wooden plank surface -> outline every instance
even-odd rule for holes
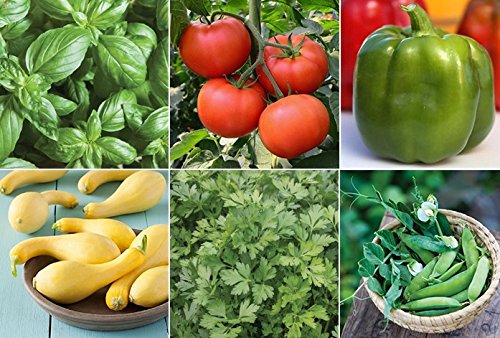
[[[22,281],[23,267],[18,268],[18,279],[10,276],[8,253],[12,246],[24,239],[34,236],[41,236],[54,235],[55,233],[50,226],[58,219],[65,217],[83,217],[82,209],[87,203],[104,200],[115,191],[120,183],[109,183],[99,188],[91,195],[83,195],[76,189],[79,178],[86,172],[81,170],[73,170],[58,181],[53,183],[32,185],[19,189],[9,196],[0,196],[0,209],[4,222],[1,232],[2,239],[0,243],[0,298],[0,337],[11,337],[14,332],[16,337],[127,337],[168,337],[168,331],[167,320],[163,319],[144,327],[131,330],[111,332],[104,332],[84,330],[70,326],[49,315],[36,305],[25,291]],[[61,190],[73,193],[77,196],[80,203],[75,209],[67,209],[61,206],[51,206],[51,212],[48,221],[41,230],[31,235],[24,235],[16,232],[9,225],[7,217],[8,206],[13,198],[22,192],[31,191],[43,191],[52,189]],[[166,191],[161,201],[156,207],[144,212],[116,217],[118,219],[137,229],[143,229],[150,225],[161,223],[168,223],[168,195]],[[8,171],[0,171],[0,179],[8,173]],[[162,171],[163,176],[168,180],[168,171]]]
[[[356,338],[360,337],[385,338],[437,338],[441,337],[488,338],[500,337],[500,297],[498,293],[485,311],[471,323],[463,328],[446,334],[426,334],[408,330],[401,327],[391,322],[386,326],[382,313],[378,310],[370,299],[365,288],[363,287],[353,305],[341,335],[342,338]],[[392,216],[385,216],[381,224],[384,225],[395,219]],[[500,232],[494,232],[493,234],[498,241],[500,241]]]

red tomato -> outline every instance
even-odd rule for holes
[[[208,81],[201,89],[198,98],[197,104],[199,117],[202,123],[207,129],[216,134],[225,137],[231,138],[244,136],[257,128],[260,115],[266,106],[265,96],[266,96],[264,89],[257,83],[254,84],[247,88],[239,89],[224,78],[216,78]],[[251,84],[250,80],[245,84]]]
[[[228,75],[239,69],[245,63],[249,56],[251,48],[251,41],[250,36],[246,28],[239,20],[232,18],[224,18],[210,24],[198,23],[191,23],[183,30],[179,43],[179,52],[183,61],[190,70],[199,75],[208,78],[220,77],[224,75]]]
[[[302,35],[292,35],[291,40],[293,46],[297,46],[305,38],[304,42],[297,55],[293,57],[287,57],[283,55],[287,52],[279,48],[267,46],[264,50],[264,60],[272,75],[283,94],[287,95],[290,89],[292,94],[306,94],[314,92],[321,86],[327,75],[328,71],[328,60],[324,49],[317,43]],[[268,92],[274,95],[274,90],[270,81],[260,66],[257,71],[259,81]],[[279,35],[274,38],[269,39],[269,42],[277,43],[288,45],[288,35]]]
[[[330,123],[328,111],[321,101],[313,96],[301,94],[288,96],[268,106],[263,112],[259,121],[259,134],[263,143],[268,150],[277,156],[289,159],[296,157],[320,145],[328,134]]]

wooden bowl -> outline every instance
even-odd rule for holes
[[[452,231],[457,235],[461,235],[463,228],[467,225],[474,235],[479,245],[486,248],[491,259],[492,267],[491,277],[488,281],[489,285],[486,291],[476,300],[462,309],[445,315],[430,317],[425,317],[414,315],[408,312],[400,310],[392,310],[388,318],[393,322],[407,329],[424,333],[445,333],[453,331],[463,327],[473,321],[489,304],[496,293],[500,280],[500,247],[495,238],[488,229],[478,221],[469,216],[450,210],[440,209],[440,212],[444,214],[450,223]],[[371,299],[379,310],[383,313],[385,304],[383,298],[373,292],[365,285]],[[382,227],[382,229],[392,229],[400,227],[401,223],[397,220],[395,220]],[[373,242],[379,243],[379,239],[376,237]]]
[[[70,325],[89,330],[109,331],[122,330],[140,327],[152,323],[168,316],[169,301],[152,308],[144,308],[131,303],[122,311],[113,311],[108,308],[105,302],[105,296],[109,286],[104,287],[85,299],[79,302],[71,304],[58,304],[49,299],[33,288],[32,281],[34,276],[43,268],[57,260],[48,256],[39,256],[31,259],[24,265],[24,285],[30,296],[34,299],[36,303],[53,316]]]

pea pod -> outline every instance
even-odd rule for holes
[[[468,289],[466,289],[453,296],[451,297],[453,298],[460,302],[464,302],[468,300]]]
[[[431,284],[436,284],[441,283],[449,279],[454,276],[457,272],[459,272],[462,267],[465,263],[466,262],[462,261],[454,265],[450,268],[437,279],[436,279],[434,283],[431,282]]]
[[[457,255],[458,250],[450,250],[444,252],[440,255],[431,275],[431,277],[435,278],[440,276],[446,272],[451,266]]]
[[[416,253],[425,264],[427,264],[434,258],[434,254],[431,252],[418,246],[413,242],[408,234],[401,234],[400,237],[402,242],[409,248]]]
[[[414,312],[413,314],[419,316],[426,316],[430,317],[430,316],[434,317],[435,316],[439,316],[451,313],[459,310],[462,307],[451,307],[449,308],[441,309],[427,310]]]
[[[428,297],[430,298],[425,298],[413,301],[402,305],[400,309],[405,310],[416,311],[421,310],[427,310],[440,309],[452,307],[460,307],[461,303],[455,299],[450,297]]]
[[[409,285],[406,288],[403,295],[406,300],[410,299],[410,295],[426,286],[427,281],[435,266],[438,258],[435,258],[429,262],[411,281]]]
[[[475,264],[479,261],[479,252],[473,235],[469,228],[465,227],[462,234],[462,247],[465,258],[467,268],[468,268]]]
[[[444,282],[423,288],[410,296],[410,299],[413,300],[421,299],[429,297],[445,297],[454,295],[466,289],[467,289],[473,278],[477,267],[477,263],[463,272],[455,276]]]
[[[470,284],[468,290],[468,298],[471,303],[477,299],[485,285],[486,281],[489,271],[490,266],[489,265],[489,260],[486,256],[482,256],[479,260],[476,271]]]

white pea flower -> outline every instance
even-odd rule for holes
[[[415,260],[414,260],[408,264],[408,268],[410,273],[414,276],[415,276],[422,271],[423,267],[423,265],[417,261]]]
[[[434,218],[437,214],[437,206],[436,204],[429,201],[425,201],[427,202],[423,202],[417,212],[418,219],[423,222],[427,222],[430,218]]]

